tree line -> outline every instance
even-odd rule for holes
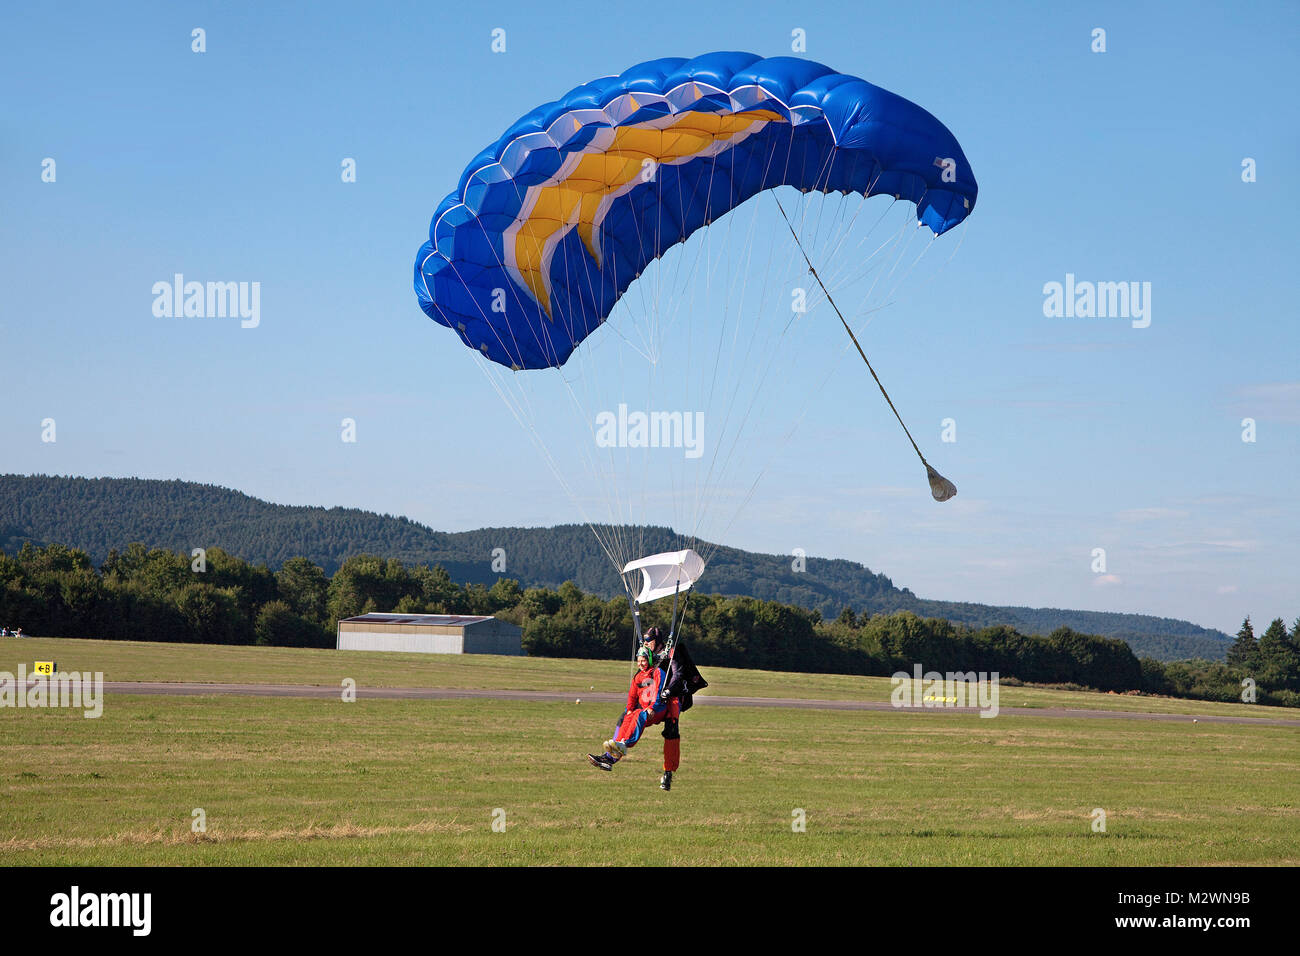
[[[275,505],[229,489],[180,481],[0,475],[0,549],[14,554],[26,543],[60,542],[86,551],[97,565],[124,541],[143,540],[149,546],[184,550],[207,541],[218,541],[231,553],[276,571],[297,555],[316,563],[331,578],[354,553],[382,554],[410,565],[441,566],[458,582],[478,582],[490,589],[499,577],[490,555],[508,554],[507,573],[527,587],[555,588],[572,580],[581,590],[608,598],[622,596],[622,584],[586,525],[565,525],[549,528],[493,528],[453,533],[440,532],[402,517],[349,509]],[[710,549],[709,573],[698,587],[703,591],[804,607],[831,618],[847,605],[859,613],[888,614],[904,611],[981,628],[1005,624],[1023,633],[1046,635],[1063,626],[1081,632],[1125,639],[1138,653],[1168,660],[1195,656],[1223,660],[1228,636],[1181,621],[1144,615],[1018,607],[1000,607],[919,598],[908,589],[854,561],[746,552],[724,546]],[[636,544],[640,555],[699,546],[665,527],[629,526],[606,530]]]
[[[98,569],[86,552],[60,545],[24,546],[13,556],[0,551],[0,625],[23,628],[27,634],[108,639],[329,648],[335,646],[337,620],[369,612],[492,614],[522,627],[524,649],[532,656],[627,660],[633,654],[631,614],[626,599],[596,596],[567,581],[558,587],[521,587],[517,580],[499,576],[492,585],[454,582],[446,569],[363,555],[347,558],[333,575],[306,558],[290,558],[275,572],[213,547],[197,557],[137,544],[111,552]],[[1289,634],[1279,618],[1257,642],[1248,618],[1226,662],[1199,660],[1166,663],[1136,656],[1126,642],[1060,627],[1047,636],[1025,635],[1006,625],[976,627],[906,611],[860,616],[850,608],[828,621],[819,612],[770,600],[691,593],[683,609],[682,631],[698,664],[774,670],[885,676],[921,665],[929,672],[992,672],[1024,682],[1229,701],[1243,700],[1243,681],[1251,681],[1258,702],[1300,706],[1300,618]],[[668,624],[669,601],[643,608],[644,626]]]

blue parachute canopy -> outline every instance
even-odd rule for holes
[[[939,236],[963,221],[975,206],[978,185],[955,137],[930,113],[893,93],[808,60],[720,51],[692,59],[664,58],[583,85],[521,118],[467,166],[456,189],[439,206],[415,264],[414,285],[424,312],[496,363],[515,369],[558,367],[603,322],[618,299],[654,258],[763,190],[786,184],[807,191],[889,195],[916,204],[918,221]]]

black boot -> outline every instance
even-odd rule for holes
[[[603,754],[599,756],[591,754],[588,754],[589,763],[594,767],[607,771],[612,771],[613,766],[613,762],[608,754]]]
[[[672,783],[672,771],[665,771],[661,778],[660,785],[661,790],[668,791],[671,789]]]

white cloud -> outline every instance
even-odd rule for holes
[[[1300,423],[1300,381],[1242,386],[1237,389],[1237,397],[1230,407],[1241,415],[1259,419],[1292,423]]]
[[[1010,347],[1030,351],[1069,352],[1105,352],[1137,348],[1137,344],[1095,342],[1082,342],[1080,343],[1051,343],[1014,345]]]
[[[1129,509],[1118,512],[1116,517],[1123,521],[1148,521],[1170,519],[1179,519],[1188,517],[1190,512],[1173,509],[1156,507],[1147,508]]]
[[[1221,555],[1226,552],[1241,554],[1254,552],[1258,550],[1260,542],[1254,540],[1234,539],[1220,540],[1172,542],[1168,543],[1150,543],[1137,545],[1139,550],[1174,557],[1185,557],[1199,555]]]

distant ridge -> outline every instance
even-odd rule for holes
[[[348,556],[367,552],[413,564],[441,564],[455,581],[491,584],[498,576],[491,568],[493,549],[505,548],[506,575],[528,586],[555,587],[569,579],[586,591],[608,595],[621,593],[620,583],[589,529],[579,524],[545,528],[489,528],[457,533],[439,532],[403,517],[352,509],[275,505],[227,488],[190,482],[126,478],[93,478],[4,475],[0,477],[0,551],[12,554],[25,544],[59,543],[86,551],[97,564],[132,541],[185,552],[195,547],[220,547],[248,561],[277,568],[290,557],[307,557],[331,575]],[[791,558],[718,547],[700,589],[728,595],[745,595],[802,606],[832,618],[849,606],[859,615],[904,610],[978,627],[1003,624],[1027,634],[1046,634],[1059,627],[1126,640],[1138,655],[1166,661],[1194,657],[1223,660],[1231,640],[1226,634],[1181,620],[1134,614],[986,605],[923,599],[858,563],[840,559],[807,558],[805,572],[792,571]],[[681,538],[668,528],[647,527],[635,530],[648,552],[681,548]]]

